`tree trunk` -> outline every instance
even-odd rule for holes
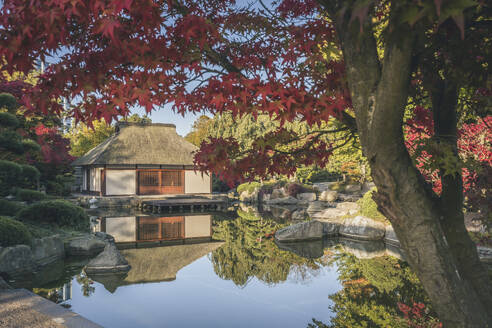
[[[440,210],[443,221],[443,230],[451,251],[457,263],[459,273],[471,283],[480,300],[488,311],[489,320],[492,320],[492,286],[485,268],[479,259],[475,244],[471,239],[464,224],[463,205],[463,187],[461,169],[452,175],[441,167],[440,174],[442,185],[442,191],[440,201]],[[432,86],[430,86],[434,118],[434,137],[441,149],[452,152],[458,163],[459,161],[457,143],[457,114],[456,109],[458,97],[458,87],[453,83],[442,79],[435,73],[435,78],[431,78]]]
[[[365,26],[363,32],[359,32],[358,26],[350,26],[348,17],[340,17],[333,10],[330,16],[335,18],[335,23],[342,47],[352,101],[356,116],[357,127],[364,153],[370,164],[374,181],[378,189],[375,199],[381,212],[390,220],[404,250],[409,263],[419,278],[432,302],[434,308],[445,327],[485,327],[492,326],[487,315],[487,309],[474,290],[472,282],[460,273],[452,252],[446,240],[441,224],[445,224],[440,209],[440,201],[434,194],[412,162],[404,143],[402,128],[404,110],[407,103],[413,45],[412,31],[399,31],[405,37],[385,44],[384,60],[380,63],[377,53],[376,43],[370,27]],[[334,7],[328,2],[322,2],[328,10]]]

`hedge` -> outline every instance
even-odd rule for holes
[[[238,186],[237,189],[238,194],[240,194],[244,191],[246,191],[249,193],[250,193],[254,192],[257,188],[261,187],[261,184],[258,182],[250,182],[248,183],[244,183]]]
[[[16,220],[5,217],[0,217],[0,247],[6,247],[21,244],[30,245],[32,238],[31,234],[23,223]]]
[[[5,127],[15,128],[19,125],[19,121],[16,117],[16,116],[10,113],[6,112],[0,112],[0,126]]]
[[[9,216],[15,216],[24,206],[21,204],[17,202],[4,199],[0,199],[0,215]]]
[[[40,177],[40,173],[38,169],[31,165],[26,165],[21,165],[21,169],[22,171],[21,176],[22,176],[20,184],[25,188],[32,188],[37,186],[37,183]]]
[[[90,226],[88,216],[82,208],[64,200],[47,200],[45,201],[37,202],[23,209],[17,214],[17,218],[22,221],[26,221],[41,224],[49,224],[61,227],[66,227],[78,230],[88,230]]]
[[[33,202],[43,200],[47,197],[45,193],[34,190],[20,188],[16,188],[16,198],[19,200],[29,202]]]
[[[4,160],[0,160],[0,196],[5,196],[9,194],[12,188],[12,187],[16,186],[22,172],[21,166],[16,163],[9,161]]]

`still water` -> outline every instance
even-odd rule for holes
[[[93,229],[106,232],[114,236],[118,246],[132,268],[126,275],[86,276],[82,269],[85,261],[66,263],[56,273],[44,273],[50,282],[35,281],[31,287],[33,291],[62,305],[105,327],[333,327],[403,327],[408,323],[398,308],[398,303],[428,302],[417,279],[404,262],[388,254],[399,256],[398,252],[383,244],[340,240],[329,240],[278,246],[271,238],[272,232],[292,222],[282,209],[262,211],[252,208],[244,208],[229,216],[200,213],[178,214],[156,217],[134,214],[121,214],[107,213],[93,219]]]

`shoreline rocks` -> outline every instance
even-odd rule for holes
[[[104,250],[106,243],[102,240],[93,235],[86,235],[82,236],[79,236],[65,241],[64,245],[65,249],[66,256],[86,256],[90,257],[98,254]]]
[[[354,218],[348,218],[344,220],[340,228],[339,234],[342,236],[351,238],[355,239],[366,240],[383,240],[385,236],[386,230],[385,225],[381,222],[377,221],[361,216],[357,216]]]
[[[116,246],[113,242],[108,242],[105,247],[103,251],[96,257],[90,261],[84,269],[85,272],[90,275],[103,274],[124,273],[130,271],[130,266],[127,261],[119,251]]]

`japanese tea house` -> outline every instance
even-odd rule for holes
[[[130,195],[198,194],[211,194],[211,180],[209,175],[194,170],[193,159],[193,153],[197,148],[177,134],[175,125],[171,124],[151,123],[135,123],[121,122],[116,125],[116,133],[72,163],[81,173],[82,178],[80,185],[80,191],[103,196]]]

